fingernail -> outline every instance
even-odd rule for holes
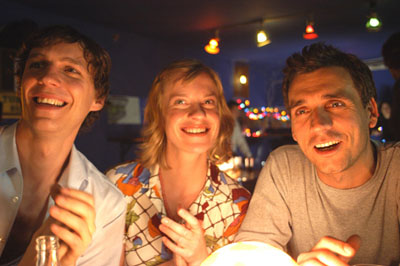
[[[161,223],[166,224],[170,223],[168,222],[170,221],[166,218],[164,216],[161,220]]]

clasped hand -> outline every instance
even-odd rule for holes
[[[200,265],[203,260],[208,256],[208,253],[204,236],[204,231],[201,223],[197,218],[192,215],[185,209],[179,209],[177,213],[185,222],[185,224],[180,224],[167,217],[162,218],[159,229],[169,237],[163,237],[163,242],[174,254],[174,260],[176,265],[188,265],[193,266]]]
[[[93,233],[95,232],[95,210],[93,197],[89,194],[85,192],[73,189],[58,187],[53,188],[51,194],[56,204],[49,209],[50,216],[35,233],[21,262],[20,265],[31,265],[34,260],[35,253],[35,238],[41,235],[56,235],[60,240],[60,245],[58,255],[62,266],[75,265],[77,260],[85,251],[91,242]]]

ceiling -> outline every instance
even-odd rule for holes
[[[252,60],[277,60],[280,55],[284,57],[311,42],[302,38],[306,19],[310,17],[314,18],[316,31],[320,36],[319,40],[331,43],[353,52],[362,57],[371,57],[371,49],[377,50],[375,54],[379,56],[380,46],[390,33],[400,29],[400,0],[376,0],[376,11],[384,22],[382,32],[372,33],[366,31],[365,24],[370,5],[369,0],[233,0],[205,0],[201,1],[183,0],[83,0],[76,1],[66,0],[14,0],[16,3],[57,14],[110,27],[120,31],[130,32],[144,36],[151,39],[166,41],[192,47],[201,50],[218,28],[221,41],[221,55],[237,59]],[[262,25],[261,20],[265,22],[263,26],[270,36],[272,43],[266,47],[258,48],[255,44],[255,31]]]

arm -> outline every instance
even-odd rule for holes
[[[291,224],[291,217],[289,207],[287,201],[287,187],[285,181],[281,177],[289,174],[284,171],[282,166],[278,164],[279,158],[275,158],[272,153],[268,159],[258,178],[256,186],[250,202],[248,211],[234,240],[235,242],[246,241],[257,241],[264,242],[284,250],[292,235],[290,224]]]
[[[331,237],[324,237],[315,245],[311,251],[304,253],[300,254],[297,259],[297,263],[301,266],[313,265],[330,266],[348,266],[348,262],[353,258],[360,246],[360,239],[357,235],[353,235],[345,242],[335,239]]]

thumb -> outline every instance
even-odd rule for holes
[[[353,235],[349,237],[346,242],[349,246],[348,248],[353,249],[352,255],[348,256],[349,257],[341,256],[341,258],[342,260],[347,263],[353,258],[360,247],[361,243],[361,240],[359,236],[357,235]]]

